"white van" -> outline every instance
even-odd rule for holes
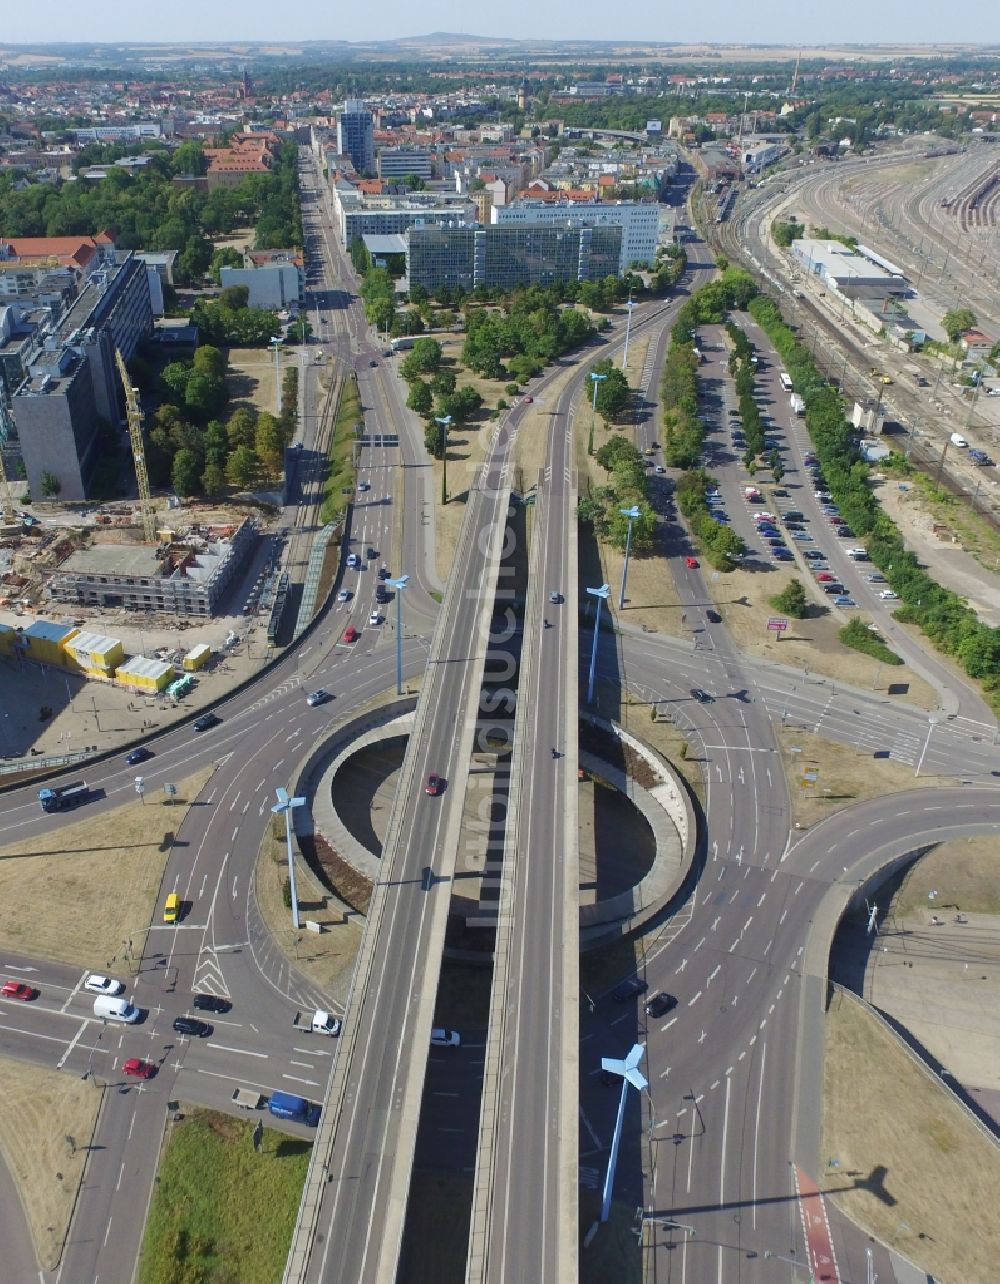
[[[950,441],[953,446],[964,448],[968,446],[967,440],[960,434],[954,431],[950,436]]]
[[[97,1018],[128,1023],[137,1023],[140,1017],[140,1010],[125,998],[105,996],[94,999],[94,1013]]]

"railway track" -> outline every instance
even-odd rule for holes
[[[813,343],[812,354],[817,367],[830,382],[840,387],[845,365],[850,364],[853,376],[873,400],[885,391],[864,374],[870,366],[870,354],[862,343],[819,308],[808,307],[809,320],[824,341]],[[965,478],[947,468],[947,436],[942,442],[908,430],[906,455],[936,479],[940,485],[965,503],[973,502],[974,509],[1000,533],[1000,504],[987,495],[979,496],[981,487],[977,485],[975,497],[971,495]],[[757,276],[753,258],[741,235],[745,221],[737,207],[736,217],[726,224],[701,226],[700,231],[715,253],[722,253],[732,262],[739,261]],[[898,421],[915,425],[928,423],[927,398],[896,383],[891,399],[883,397],[883,403]],[[788,294],[783,292],[776,298],[786,323],[795,327]],[[759,241],[753,248],[763,261],[766,252]],[[757,207],[751,216],[757,222],[764,211]]]

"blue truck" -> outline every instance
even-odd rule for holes
[[[303,1097],[281,1091],[276,1091],[269,1096],[268,1111],[277,1117],[292,1120],[313,1127],[317,1126],[321,1113],[321,1107],[309,1102]]]
[[[74,785],[58,788],[43,788],[38,791],[39,802],[42,810],[48,813],[70,809],[88,800],[92,791],[86,783],[79,783]]]

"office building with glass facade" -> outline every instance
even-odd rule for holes
[[[431,292],[447,287],[472,290],[478,287],[508,289],[527,284],[547,284],[557,280],[590,280],[618,274],[623,228],[612,225],[602,227],[543,225],[470,227],[456,226],[411,227],[406,234],[407,254],[407,275],[410,288],[418,285]]]

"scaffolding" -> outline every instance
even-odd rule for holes
[[[116,347],[115,357],[125,394],[128,427],[134,461],[145,542],[156,543],[155,515],[152,504],[144,451],[142,413],[139,405],[137,389],[133,387],[121,352]]]

